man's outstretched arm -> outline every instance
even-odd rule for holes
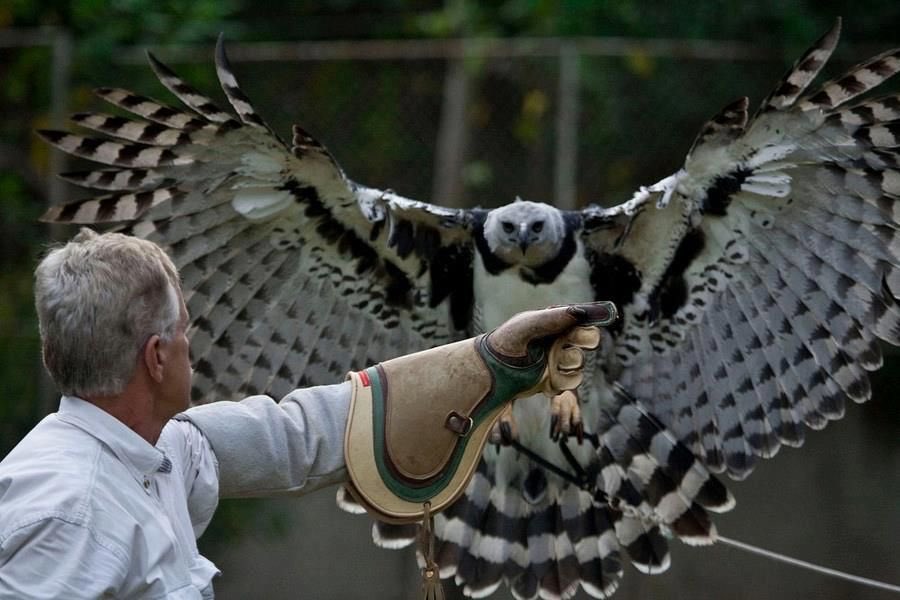
[[[220,497],[254,497],[305,493],[347,479],[343,451],[343,441],[350,401],[350,383],[294,390],[278,402],[267,396],[251,396],[239,402],[217,402],[192,408],[175,418],[189,421],[203,433],[215,454],[218,467]]]

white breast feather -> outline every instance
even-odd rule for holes
[[[522,279],[516,267],[510,268],[498,275],[492,275],[486,271],[480,258],[475,258],[474,283],[476,327],[479,331],[488,331],[498,326],[518,312],[542,308],[555,304],[594,301],[593,292],[590,282],[590,267],[584,256],[582,243],[578,240],[578,247],[573,257],[560,275],[550,284],[534,285]]]

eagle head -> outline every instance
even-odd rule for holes
[[[562,213],[555,208],[546,204],[527,201],[517,198],[515,202],[493,210],[488,215],[484,224],[484,236],[488,247],[493,254],[507,264],[531,267],[537,267],[555,258],[559,252],[565,239],[565,224]]]

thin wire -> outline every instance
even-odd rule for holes
[[[514,439],[509,444],[519,452],[525,455],[532,460],[547,469],[579,488],[583,488],[584,484],[573,475],[543,457]]]
[[[847,573],[794,558],[719,535],[717,541],[736,548],[768,558],[838,578],[854,582],[859,584],[882,589],[900,594],[900,586],[895,585]]]

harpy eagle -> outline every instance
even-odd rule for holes
[[[893,291],[900,289],[900,244],[897,200],[900,195],[900,95],[859,98],[900,70],[900,49],[884,53],[819,86],[809,89],[838,42],[839,21],[788,72],[751,118],[746,98],[732,103],[702,127],[678,172],[613,207],[565,211],[522,200],[494,210],[444,208],[357,184],[348,178],[326,148],[297,125],[288,145],[262,121],[238,86],[220,42],[215,58],[219,80],[235,114],[225,112],[150,55],[158,79],[186,106],[179,109],[116,87],[98,89],[98,96],[135,116],[131,118],[92,113],[74,115],[74,123],[106,137],[45,130],[43,137],[63,151],[110,167],[63,175],[67,180],[105,194],[49,209],[46,221],[109,224],[164,245],[181,270],[193,324],[194,400],[199,402],[265,392],[278,397],[297,386],[336,382],[349,370],[489,329],[519,309],[600,298],[615,301],[623,317],[592,364],[578,404],[549,408],[546,398],[519,401],[501,436],[518,444],[488,449],[463,497],[435,521],[441,577],[455,577],[468,595],[486,596],[505,583],[517,598],[568,598],[580,588],[600,598],[615,591],[627,560],[644,572],[661,572],[669,566],[668,538],[701,545],[717,538],[709,513],[731,509],[734,500],[716,475],[745,478],[757,463],[843,415],[846,401],[865,402],[871,395],[867,374],[883,364],[878,341],[900,344],[900,312]],[[375,526],[376,540],[396,547],[412,540],[410,528]],[[559,431],[573,431],[583,422],[583,443],[558,438]]]

